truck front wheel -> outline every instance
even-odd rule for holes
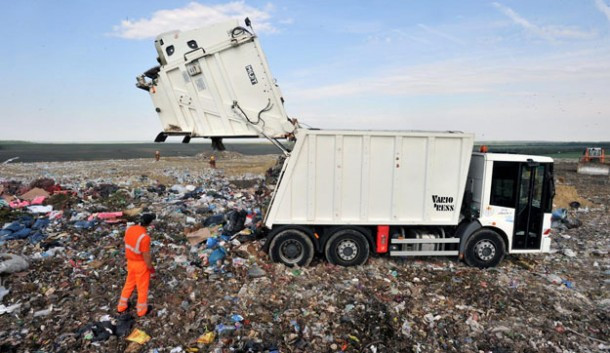
[[[314,247],[312,241],[305,232],[295,229],[286,229],[279,232],[271,241],[269,249],[270,258],[275,262],[281,262],[288,266],[292,266],[296,265],[301,266],[307,266],[312,261],[314,254]]]
[[[505,246],[504,242],[498,233],[488,229],[481,229],[475,233],[469,238],[465,248],[464,258],[466,263],[470,266],[481,268],[495,267],[501,262],[505,255]]]
[[[361,233],[352,229],[343,229],[345,230],[340,230],[333,234],[327,242],[325,248],[326,259],[332,264],[344,266],[355,266],[363,264],[366,262],[369,256],[369,244],[365,236]]]

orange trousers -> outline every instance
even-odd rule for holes
[[[128,306],[128,301],[135,287],[137,287],[137,316],[144,316],[147,312],[148,307],[147,302],[148,291],[149,287],[150,273],[144,261],[133,261],[127,260],[127,268],[128,272],[125,284],[123,288],[117,309],[120,313],[126,310]]]

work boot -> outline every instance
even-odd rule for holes
[[[122,303],[117,306],[117,312],[119,313],[123,313],[128,310],[129,306],[129,304],[122,304]]]
[[[142,310],[139,310],[137,313],[138,317],[143,317],[145,316],[152,311],[152,306],[147,304],[146,309]]]
[[[119,302],[117,307],[117,311],[118,313],[122,313],[126,311],[128,309],[129,305],[128,298],[120,297]]]

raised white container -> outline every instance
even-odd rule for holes
[[[266,135],[270,137],[280,137],[293,132],[294,126],[288,119],[282,100],[282,95],[272,76],[265,56],[260,46],[257,36],[248,29],[240,27],[238,21],[232,20],[204,28],[182,32],[178,31],[169,32],[159,35],[155,41],[161,67],[149,90],[150,95],[163,127],[163,132],[187,135],[194,137],[257,137]]]

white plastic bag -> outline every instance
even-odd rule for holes
[[[9,274],[26,270],[30,266],[26,259],[20,256],[12,254],[6,253],[0,253],[0,274],[5,273],[9,273]]]

